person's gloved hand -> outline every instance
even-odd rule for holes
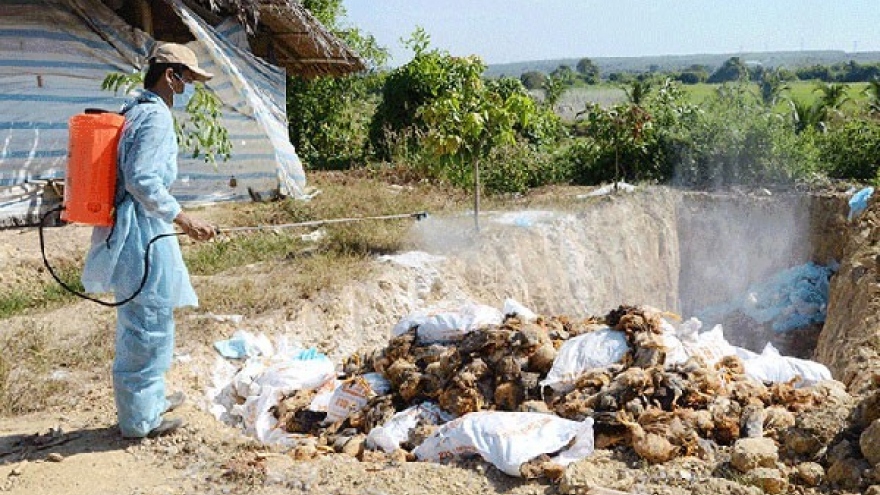
[[[215,236],[216,230],[212,225],[200,219],[190,216],[183,212],[180,212],[174,220],[175,224],[180,227],[182,231],[190,237],[197,240],[202,241],[209,240]]]

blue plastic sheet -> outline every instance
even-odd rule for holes
[[[874,187],[865,187],[854,194],[849,201],[850,211],[848,216],[848,220],[851,220],[857,216],[867,208],[868,202],[874,191]]]
[[[223,357],[233,359],[241,359],[255,354],[252,349],[244,339],[229,339],[215,342],[214,347]]]
[[[728,314],[738,311],[743,313],[761,324],[769,323],[775,332],[785,332],[808,326],[815,323],[823,323],[826,317],[830,275],[836,270],[836,266],[823,266],[810,262],[780,272],[767,281],[750,287],[747,292],[731,301],[705,308],[697,314],[703,322],[718,323]]]

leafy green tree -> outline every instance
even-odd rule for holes
[[[875,115],[880,114],[880,79],[872,79],[868,84],[864,90],[864,93],[867,98],[867,102],[868,112]]]
[[[764,67],[762,64],[758,63],[750,68],[747,67],[748,71],[748,76],[749,80],[759,83],[763,81],[764,77],[770,70]]]
[[[635,80],[626,88],[624,88],[628,102],[633,105],[642,105],[645,99],[650,92],[652,85],[651,81],[647,79]]]
[[[626,84],[637,78],[633,74],[625,72],[612,72],[608,74],[608,80],[615,83]]]
[[[817,64],[812,66],[797,68],[795,72],[799,80],[817,80],[827,82],[829,82],[833,79],[829,67]]]
[[[193,159],[202,156],[206,162],[215,165],[217,157],[223,157],[224,161],[230,159],[233,144],[228,135],[228,131],[220,121],[221,100],[209,89],[201,83],[194,83],[195,92],[185,109],[185,115],[180,119],[175,119],[175,130],[182,148],[191,151]],[[143,83],[145,75],[142,71],[132,73],[109,73],[102,82],[102,89],[116,93],[122,90],[126,94]]]
[[[848,85],[839,83],[819,83],[813,92],[819,92],[819,102],[821,106],[829,110],[835,111],[840,110],[843,105],[852,99],[847,94],[849,87]]]
[[[791,117],[794,127],[795,133],[799,134],[811,129],[820,129],[823,125],[825,114],[824,108],[816,102],[810,103],[796,99],[790,99],[791,113]]]
[[[547,79],[547,75],[542,72],[538,71],[527,71],[520,76],[520,80],[524,86],[528,89],[532,90],[537,89],[542,89]]]
[[[788,91],[790,88],[779,76],[777,71],[765,71],[762,76],[759,86],[761,100],[765,106],[772,108],[777,103],[784,92]]]
[[[771,111],[756,98],[749,84],[725,84],[714,95],[701,104],[700,112],[693,113],[676,137],[673,160],[677,164],[676,181],[685,185],[711,189],[728,187],[734,185],[764,186],[776,183],[788,183],[817,169],[815,149],[808,140],[813,134],[806,131],[801,137],[794,133],[791,121]]]
[[[300,0],[300,3],[319,21],[326,27],[331,30],[335,28],[339,19],[345,16],[346,12],[342,4],[342,0]]]
[[[598,84],[600,81],[600,68],[589,58],[581,58],[576,65],[576,69],[581,78],[588,84]]]
[[[354,27],[344,27],[340,25],[345,13],[341,0],[307,0],[302,3],[326,27],[343,40],[365,60],[369,69],[361,74],[354,74],[341,77],[320,77],[309,79],[289,75],[287,86],[287,103],[290,139],[296,148],[306,167],[315,169],[346,168],[363,161],[363,149],[367,140],[369,121],[374,109],[383,75],[375,70],[387,63],[388,51],[379,45],[372,35],[366,34]]]
[[[828,175],[833,178],[852,179],[863,181],[877,181],[880,167],[880,124],[874,121],[868,120],[852,119],[835,128],[831,129],[825,134],[819,144],[821,161],[828,167]]]
[[[563,86],[569,87],[574,86],[578,79],[577,73],[568,65],[560,65],[555,70],[550,73],[550,77],[558,80]]]
[[[700,71],[686,70],[679,73],[675,78],[682,83],[691,85],[698,84],[704,82],[708,79],[708,73],[705,71]]]
[[[561,79],[551,75],[546,80],[543,87],[544,91],[544,105],[551,108],[557,104],[565,90],[566,89]]]
[[[435,50],[429,51],[430,36],[419,26],[404,43],[415,53],[413,59],[408,63],[393,70],[386,75],[381,91],[381,99],[370,122],[368,143],[375,157],[381,160],[389,160],[392,155],[392,147],[400,145],[408,146],[417,146],[417,134],[427,131],[425,122],[417,115],[421,108],[438,97],[452,91],[463,91],[462,85],[467,73],[473,70],[472,64]]]
[[[818,107],[823,127],[833,122],[841,122],[845,120],[845,116],[843,112],[843,105],[851,100],[847,93],[849,88],[848,85],[840,83],[818,83],[814,91],[820,94],[815,104]]]
[[[550,110],[539,108],[520,81],[514,78],[501,78],[484,81],[482,77],[486,65],[477,57],[454,57],[444,52],[429,49],[430,38],[423,31],[417,30],[407,43],[416,53],[411,61],[388,74],[382,88],[383,97],[371,122],[370,144],[380,159],[391,159],[398,144],[395,140],[405,139],[407,149],[421,149],[425,156],[438,158],[429,166],[436,167],[428,174],[439,177],[446,176],[459,185],[473,185],[465,172],[477,161],[484,159],[494,147],[516,144],[521,141],[537,146],[556,138],[560,129],[558,118]]]
[[[594,103],[589,103],[584,111],[578,113],[577,117],[582,121],[586,134],[586,138],[593,144],[589,147],[579,149],[593,154],[591,162],[584,161],[583,168],[575,169],[574,178],[577,183],[592,184],[610,180],[647,180],[656,178],[653,156],[650,150],[650,133],[652,126],[650,114],[641,107],[634,104],[624,104],[606,108]]]
[[[740,57],[732,57],[727,60],[708,78],[707,82],[713,84],[738,81],[747,80],[749,73],[748,69]]]
[[[341,0],[303,0],[301,4],[328,29],[336,36],[341,39],[364,59],[371,68],[379,67],[385,64],[388,58],[388,50],[379,45],[374,36],[366,33],[354,26],[342,26],[347,13]]]
[[[309,169],[346,169],[363,162],[363,151],[366,145],[370,119],[376,104],[378,87],[382,80],[381,74],[365,74],[342,77],[322,77],[314,79],[290,78],[287,85],[288,97],[289,131],[291,140],[304,163]]]

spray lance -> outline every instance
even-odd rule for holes
[[[64,289],[81,298],[109,307],[116,307],[127,303],[139,295],[148,280],[150,266],[149,257],[152,246],[157,241],[163,238],[186,235],[182,232],[172,232],[158,235],[150,239],[145,249],[144,260],[144,272],[138,288],[130,296],[116,302],[103,301],[78,291],[71,287],[60,278],[50,264],[46,256],[44,234],[45,221],[53,214],[61,212],[63,217],[66,210],[63,205],[44,213],[39,226],[39,236],[41,253],[44,264],[50,274]],[[332,224],[348,223],[371,220],[395,220],[411,218],[420,221],[428,216],[428,212],[416,212],[412,213],[362,217],[339,218],[279,224],[233,227],[215,227],[215,234],[224,234],[272,230],[322,226]]]
[[[82,298],[105,306],[114,307],[123,305],[137,297],[147,282],[149,273],[149,254],[154,243],[162,238],[186,235],[182,232],[172,232],[155,236],[146,245],[144,257],[144,272],[139,286],[130,296],[116,302],[103,301],[80,292],[66,284],[56,273],[48,261],[45,251],[44,228],[47,220],[52,214],[60,213],[61,221],[86,225],[112,227],[114,219],[118,143],[125,119],[121,114],[88,108],[84,113],[74,115],[69,121],[68,163],[65,180],[65,186],[62,205],[47,212],[42,216],[39,226],[39,236],[42,259],[51,276],[66,290]],[[420,221],[428,216],[426,212],[364,217],[339,218],[273,225],[215,228],[215,234],[308,227],[372,220],[392,220],[412,218]]]

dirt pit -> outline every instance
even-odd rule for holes
[[[472,217],[432,218],[416,225],[411,234],[421,250],[376,259],[376,275],[285,309],[246,319],[192,312],[180,317],[180,340],[170,383],[188,392],[191,400],[180,413],[190,424],[180,435],[130,444],[114,436],[109,367],[61,382],[81,393],[47,412],[2,421],[4,488],[12,493],[612,493],[865,493],[878,479],[873,465],[874,380],[856,369],[836,342],[849,342],[860,366],[877,362],[872,339],[873,222],[877,215],[873,207],[855,223],[846,224],[845,198],[766,195],[696,196],[658,188],[625,195],[586,199],[572,211],[489,212],[481,218],[481,236],[472,235]],[[527,479],[510,476],[478,457],[440,463],[416,462],[406,448],[387,454],[364,448],[366,426],[389,416],[388,406],[372,417],[305,431],[293,449],[263,446],[212,417],[207,394],[218,357],[209,344],[243,329],[275,339],[282,335],[324,353],[342,370],[347,357],[389,347],[391,329],[408,313],[442,302],[471,300],[498,307],[511,297],[573,337],[572,324],[599,315],[608,324],[609,311],[623,305],[648,306],[688,318],[706,307],[729,302],[781,270],[811,262],[827,267],[833,259],[841,264],[832,277],[826,325],[816,324],[798,334],[773,332],[772,323],[755,324],[739,313],[720,323],[730,343],[758,352],[769,341],[786,354],[824,362],[849,389],[833,382],[805,388],[748,385],[735,361],[721,366],[691,363],[690,369],[657,369],[654,323],[639,325],[629,341],[632,352],[624,367],[586,377],[574,388],[590,406],[578,409],[540,399],[533,390],[519,390],[511,376],[542,372],[528,365],[531,354],[504,355],[510,344],[470,350],[492,368],[492,393],[482,392],[484,406],[518,411],[529,401],[532,412],[562,412],[575,422],[590,411],[597,415],[595,453],[561,470],[542,457],[528,467]],[[61,338],[98,326],[109,331],[113,316],[84,303],[37,317],[15,318],[3,323],[11,330],[64,319]],[[346,370],[391,373],[391,411],[403,410],[406,390],[425,391],[408,383],[415,372],[426,375],[426,356],[415,371],[376,367]],[[445,409],[465,413],[480,406],[466,387],[444,399]],[[304,420],[302,410],[291,403],[286,409],[272,411],[286,423]],[[233,283],[267,267],[252,267],[222,276]],[[647,400],[625,407],[627,390],[649,386],[638,393]],[[693,407],[713,393],[728,400]],[[670,434],[674,419],[688,427]],[[198,327],[202,339],[187,338]],[[102,483],[91,480],[99,469]]]

